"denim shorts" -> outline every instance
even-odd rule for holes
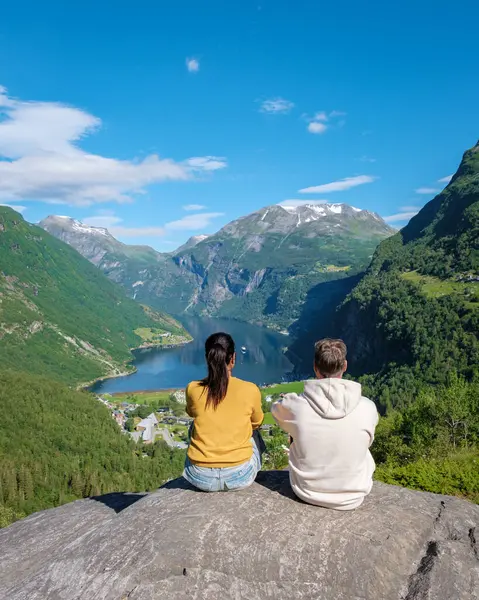
[[[258,432],[255,431],[251,441],[253,448],[253,453],[250,460],[242,464],[232,467],[214,468],[198,466],[190,462],[189,457],[186,458],[183,476],[190,484],[199,489],[206,492],[231,491],[243,489],[250,486],[254,481],[258,472],[261,470],[261,457],[264,443],[260,437]]]

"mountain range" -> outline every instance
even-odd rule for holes
[[[143,306],[126,297],[121,290],[77,252],[42,229],[26,222],[18,213],[7,207],[0,207],[0,360],[3,367],[26,369],[31,373],[50,374],[53,378],[69,383],[85,382],[103,375],[120,373],[131,358],[130,348],[150,343],[155,344],[181,342],[190,339],[180,324],[167,315]]]
[[[124,245],[103,229],[92,227],[66,217],[49,216],[39,224],[42,228],[72,246],[100,269],[112,280],[123,285],[131,298],[176,315],[187,314],[231,317],[283,329],[289,327],[299,316],[311,288],[322,282],[329,282],[354,276],[366,267],[378,243],[395,232],[377,214],[342,204],[324,204],[294,206],[270,206],[229,223],[214,235],[196,236],[172,253],[159,253],[148,247]]]

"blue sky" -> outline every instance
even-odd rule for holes
[[[75,2],[25,2],[2,6],[0,37],[0,202],[23,207],[25,219],[35,222],[49,214],[69,215],[95,225],[107,225],[118,238],[128,243],[145,243],[169,251],[193,234],[214,232],[227,222],[262,207],[287,200],[343,202],[378,212],[398,228],[444,185],[444,179],[455,171],[463,152],[479,139],[479,75],[477,67],[478,2],[465,0],[459,4],[441,0],[360,3],[355,0],[336,2],[274,0],[144,1],[108,3],[104,0]]]

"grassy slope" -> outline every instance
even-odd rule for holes
[[[463,300],[466,307],[471,309],[475,309],[479,308],[479,282],[473,282],[473,283],[458,281],[450,278],[444,279],[428,275],[423,275],[415,271],[409,271],[401,273],[401,277],[405,280],[418,285],[425,296],[429,298],[438,298],[444,296],[456,295]]]
[[[122,368],[123,364],[131,358],[129,348],[139,346],[144,340],[133,331],[141,326],[154,338],[158,332],[170,331],[176,335],[186,335],[179,324],[169,317],[144,308],[125,297],[122,290],[110,281],[97,269],[70,247],[36,226],[26,223],[20,215],[7,207],[0,207],[0,361],[4,367],[23,368],[35,373],[48,374],[57,379],[69,383],[87,381]]]

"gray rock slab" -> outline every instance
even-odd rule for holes
[[[337,512],[307,505],[297,500],[291,491],[286,472],[260,473],[253,487],[239,492],[208,494],[195,491],[182,479],[174,481],[117,512],[100,500],[85,500],[37,514],[0,532],[0,597],[12,600],[167,600],[243,600],[303,600],[479,600],[479,506],[454,498],[413,491],[377,483],[362,507],[352,512]]]

